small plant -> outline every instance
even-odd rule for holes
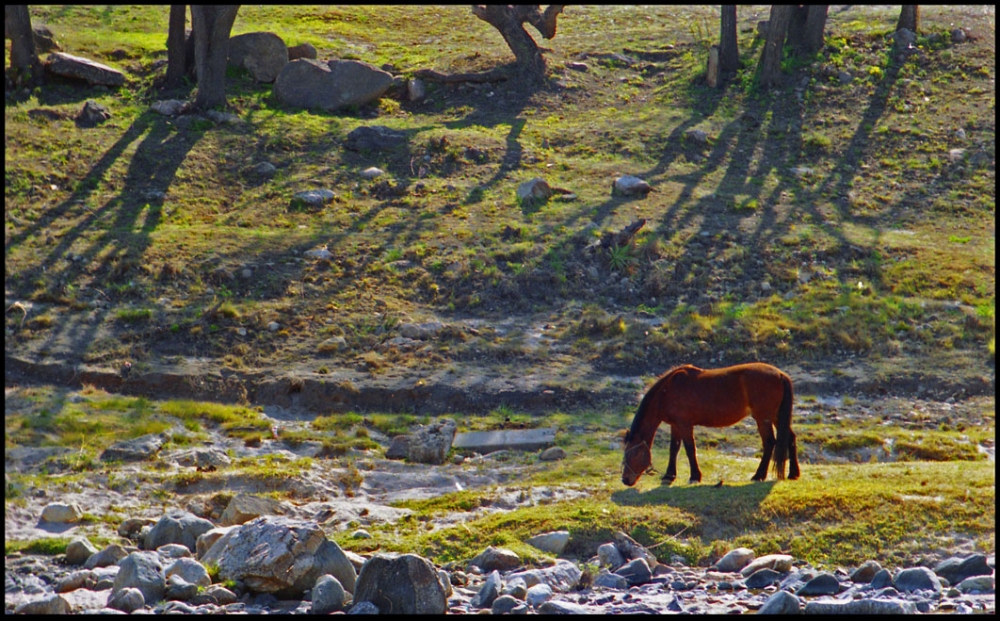
[[[630,274],[634,272],[637,265],[637,260],[633,255],[631,245],[625,245],[623,246],[613,245],[609,248],[609,262],[612,270],[625,272]]]
[[[137,309],[119,309],[115,315],[117,320],[126,323],[138,323],[147,321],[151,319],[152,315],[151,309],[145,308],[139,308]]]

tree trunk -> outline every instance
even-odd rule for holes
[[[722,5],[721,14],[721,25],[719,50],[720,60],[720,69],[723,74],[736,72],[739,68],[739,59],[737,39],[737,10],[736,5]]]
[[[170,5],[168,36],[167,41],[168,61],[165,86],[172,87],[179,86],[186,72],[186,5]]]
[[[472,10],[474,15],[491,25],[499,31],[515,56],[518,72],[522,78],[535,82],[545,78],[546,64],[541,52],[534,40],[522,27],[525,21],[532,24],[546,38],[553,38],[556,33],[556,18],[563,9],[563,5],[550,5],[543,14],[537,5],[473,5]]]
[[[39,84],[43,79],[43,69],[36,50],[29,12],[27,5],[6,5],[5,10],[5,28],[11,39],[11,50],[10,57],[12,73],[9,77],[12,84],[18,85]]]
[[[919,5],[902,5],[901,11],[897,25],[896,30],[907,29],[915,33],[918,32],[920,23],[919,12]]]
[[[780,80],[780,68],[783,48],[788,27],[796,7],[791,5],[773,5],[770,12],[768,32],[758,69],[760,84],[762,88],[767,89],[778,84]]]
[[[818,52],[823,48],[824,42],[824,30],[828,15],[829,5],[810,5],[803,33],[800,39],[801,43],[800,49],[805,53],[814,54]]]
[[[195,40],[195,59],[198,87],[194,107],[201,110],[225,105],[225,83],[229,38],[239,5],[221,5],[213,6],[191,5],[192,23]]]

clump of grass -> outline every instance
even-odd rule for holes
[[[124,323],[139,323],[149,321],[152,316],[152,310],[147,308],[126,308],[122,309],[118,309],[115,313],[116,319]]]

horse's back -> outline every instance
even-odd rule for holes
[[[671,372],[674,379],[671,385],[672,419],[682,415],[696,425],[719,427],[732,425],[749,414],[769,418],[776,413],[784,394],[786,374],[776,367],[765,363],[754,362],[713,369],[701,369],[688,364]]]

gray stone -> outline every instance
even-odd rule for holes
[[[233,592],[219,584],[213,584],[189,601],[195,605],[212,604],[220,606],[225,606],[237,602],[237,597]]]
[[[371,601],[380,611],[390,611],[394,614],[443,614],[447,609],[447,598],[436,569],[429,561],[417,555],[409,554],[393,557],[377,554],[365,563],[358,577],[354,595],[355,601]]]
[[[831,614],[854,615],[885,614],[913,614],[917,612],[916,605],[912,602],[897,600],[873,599],[860,599],[858,600],[822,600],[810,601],[806,603],[803,612],[807,614]]]
[[[123,85],[125,81],[124,76],[121,72],[106,65],[87,59],[58,52],[49,55],[45,64],[46,70],[56,75],[85,81],[92,85],[103,85],[113,87],[118,87]]]
[[[120,561],[128,555],[127,551],[121,546],[117,544],[112,544],[88,558],[84,565],[85,569],[92,569],[102,567],[115,566]]]
[[[216,527],[214,524],[189,512],[181,510],[172,510],[165,515],[154,525],[145,538],[145,550],[155,550],[164,545],[173,543],[183,545],[192,551],[196,550],[197,538]]]
[[[501,590],[501,595],[509,595],[519,600],[524,600],[527,593],[527,586],[522,578],[513,578],[507,580]]]
[[[211,579],[207,570],[202,564],[192,558],[180,558],[168,565],[165,571],[165,575],[168,579],[176,574],[185,581],[196,586],[206,587],[211,584]]]
[[[367,601],[362,601],[354,604],[348,612],[347,614],[371,614],[375,615],[379,614],[379,608],[374,603]]]
[[[897,49],[904,49],[916,43],[916,35],[913,31],[903,28],[896,31],[893,36]]]
[[[840,589],[840,583],[834,575],[827,572],[823,572],[811,579],[795,592],[799,595],[833,595],[839,593]]]
[[[563,601],[552,600],[542,603],[538,608],[539,614],[557,614],[582,615],[590,613],[587,607],[574,603]]]
[[[281,515],[287,513],[284,505],[275,499],[247,494],[238,494],[231,499],[219,520],[220,526],[229,526],[243,524],[253,519],[266,515]]]
[[[258,83],[273,83],[281,71],[289,61],[289,54],[285,42],[277,35],[270,32],[253,32],[234,36],[229,39],[228,60],[229,66],[246,69]]]
[[[214,528],[200,536],[196,542],[195,557],[202,558],[215,542],[223,536],[238,526],[232,526],[226,527]]]
[[[709,143],[709,135],[703,130],[692,128],[687,130],[684,134],[685,139],[698,144],[705,145]]]
[[[752,574],[746,578],[745,583],[747,588],[755,589],[767,587],[780,581],[780,574],[772,569],[766,568],[762,568]]]
[[[423,81],[415,78],[407,81],[407,95],[409,100],[415,102],[423,100],[426,96],[426,87]]]
[[[119,564],[120,569],[115,578],[112,589],[114,593],[132,588],[140,590],[146,602],[156,602],[163,598],[166,587],[163,567],[158,556],[154,553],[148,552],[133,552],[123,559]]]
[[[873,560],[868,560],[850,574],[851,581],[858,584],[866,584],[871,582],[873,578],[882,568],[878,562]]]
[[[754,551],[748,548],[742,547],[731,550],[725,554],[715,565],[716,570],[720,572],[737,572],[741,570],[756,558]]]
[[[638,558],[630,561],[613,572],[624,577],[630,585],[639,585],[648,583],[652,578],[652,572],[646,560],[642,558]]]
[[[438,465],[444,463],[448,453],[451,449],[457,425],[453,420],[445,418],[437,421],[429,425],[423,426],[411,434],[408,453],[408,461]]]
[[[790,555],[778,554],[766,555],[755,560],[741,570],[741,574],[745,577],[750,575],[762,568],[769,568],[774,570],[779,573],[784,573],[790,571],[793,559]]]
[[[471,606],[477,608],[490,608],[499,595],[501,586],[501,580],[499,572],[494,569],[488,576],[481,586],[479,590],[470,602]]]
[[[491,611],[494,615],[509,614],[516,608],[521,605],[521,601],[510,595],[501,595],[494,600],[491,606]]]
[[[801,605],[800,599],[795,595],[783,590],[779,590],[769,597],[757,612],[757,614],[799,614]]]
[[[312,601],[311,614],[328,614],[332,612],[344,610],[347,600],[347,593],[343,586],[334,576],[326,574],[318,578],[312,590]]]
[[[550,600],[554,595],[552,587],[544,583],[539,583],[528,588],[525,599],[526,603],[533,607],[537,607],[543,603]]]
[[[110,119],[112,115],[106,106],[99,104],[93,100],[87,100],[75,119],[78,126],[84,128],[91,128],[103,123]]]
[[[967,35],[965,31],[961,28],[957,28],[950,31],[951,39],[952,43],[959,43],[963,42],[967,40]]]
[[[527,539],[527,543],[540,550],[557,555],[562,554],[566,547],[569,541],[570,535],[568,531],[563,530],[540,534]]]
[[[974,592],[987,593],[993,593],[995,589],[995,583],[993,575],[976,575],[963,580],[955,587],[962,593],[970,593]]]
[[[277,77],[273,91],[276,98],[282,103],[290,106],[328,110],[335,110],[350,106],[364,105],[380,98],[393,83],[392,75],[369,64],[351,60],[332,60],[326,63],[302,58],[286,63]]]
[[[511,430],[472,432],[456,434],[453,444],[454,448],[485,454],[500,450],[515,450],[534,451],[546,448],[555,443],[556,428],[545,428],[543,429]]]
[[[219,580],[240,580],[252,591],[296,597],[314,585],[319,576],[331,573],[346,589],[353,592],[356,576],[353,565],[336,543],[328,540],[318,524],[279,516],[263,516],[234,528],[217,540],[205,553],[201,560],[204,565],[215,564],[219,566]]]
[[[55,590],[58,593],[63,593],[83,588],[88,589],[93,589],[96,585],[98,581],[96,573],[91,570],[84,569],[70,573],[61,579],[56,583]]]
[[[470,561],[468,565],[477,567],[486,572],[497,570],[502,571],[507,571],[515,568],[521,565],[521,560],[519,556],[512,551],[502,548],[497,548],[490,546]]]
[[[521,183],[516,190],[516,196],[519,201],[528,202],[536,201],[539,202],[544,202],[554,194],[549,184],[544,179],[540,177]]]
[[[189,107],[188,102],[174,99],[168,100],[159,100],[150,105],[150,109],[164,116],[175,116],[188,111]]]
[[[46,505],[43,509],[40,518],[44,522],[61,524],[66,523],[74,523],[78,522],[82,516],[82,512],[79,506],[75,503],[69,504],[57,502]]]
[[[610,567],[612,571],[624,565],[625,559],[614,543],[605,543],[598,547],[597,553],[599,561],[601,565]]]
[[[104,462],[120,461],[127,462],[143,461],[155,457],[167,439],[163,434],[149,434],[134,439],[116,443],[104,450],[100,456],[100,460]]]
[[[567,454],[563,448],[556,446],[545,449],[539,456],[539,461],[558,461],[566,458]]]
[[[108,599],[107,606],[112,609],[119,610],[126,613],[131,613],[144,607],[146,600],[144,595],[140,589],[130,587],[114,591]]]
[[[385,455],[385,459],[404,459],[408,456],[410,439],[409,435],[403,434],[405,435],[398,435],[392,438],[390,445],[387,449]]]
[[[532,569],[514,573],[507,576],[507,580],[518,578],[522,579],[529,588],[535,584],[544,583],[552,587],[554,591],[565,592],[573,589],[579,582],[582,572],[575,563],[560,559],[552,566],[540,569]]]
[[[174,543],[170,543],[157,548],[156,551],[163,559],[171,559],[188,558],[192,557],[192,551],[184,545]]]
[[[982,554],[974,554],[964,558],[953,557],[940,562],[934,569],[934,573],[940,577],[946,579],[950,584],[955,585],[972,576],[987,575],[993,573],[992,568],[988,565],[986,556]]]
[[[14,614],[39,615],[69,614],[70,610],[69,604],[65,598],[58,594],[54,594],[18,605],[14,610]]]
[[[195,597],[198,593],[198,586],[187,581],[180,575],[175,574],[168,577],[166,589],[163,597],[165,600],[178,601],[189,601]]]
[[[373,179],[381,176],[385,174],[384,171],[376,167],[370,167],[361,172],[361,176],[366,179]]]
[[[291,46],[287,48],[288,62],[301,58],[310,59],[317,59],[318,55],[316,48],[311,43],[303,43],[295,46]]]
[[[644,196],[650,192],[652,188],[647,182],[634,176],[628,175],[616,178],[612,185],[612,195],[633,196],[639,195]]]
[[[878,590],[892,585],[892,575],[888,570],[883,568],[877,571],[871,580],[870,585],[873,590]]]
[[[433,321],[418,324],[410,323],[399,324],[399,332],[403,337],[412,339],[423,340],[435,337],[445,326],[440,322]]]
[[[405,132],[391,129],[383,126],[374,125],[357,127],[348,134],[345,141],[345,148],[356,151],[371,151],[375,152],[395,149],[406,144],[408,140]]]
[[[625,577],[616,573],[612,573],[602,568],[594,581],[594,586],[622,590],[626,590],[629,588],[629,584]]]
[[[326,189],[312,190],[299,192],[293,195],[292,205],[301,204],[313,208],[321,208],[334,199],[336,195],[333,191]]]
[[[936,593],[940,593],[942,589],[940,579],[930,569],[923,567],[915,567],[901,570],[893,577],[893,585],[899,592],[910,592],[918,590],[930,590]]]

